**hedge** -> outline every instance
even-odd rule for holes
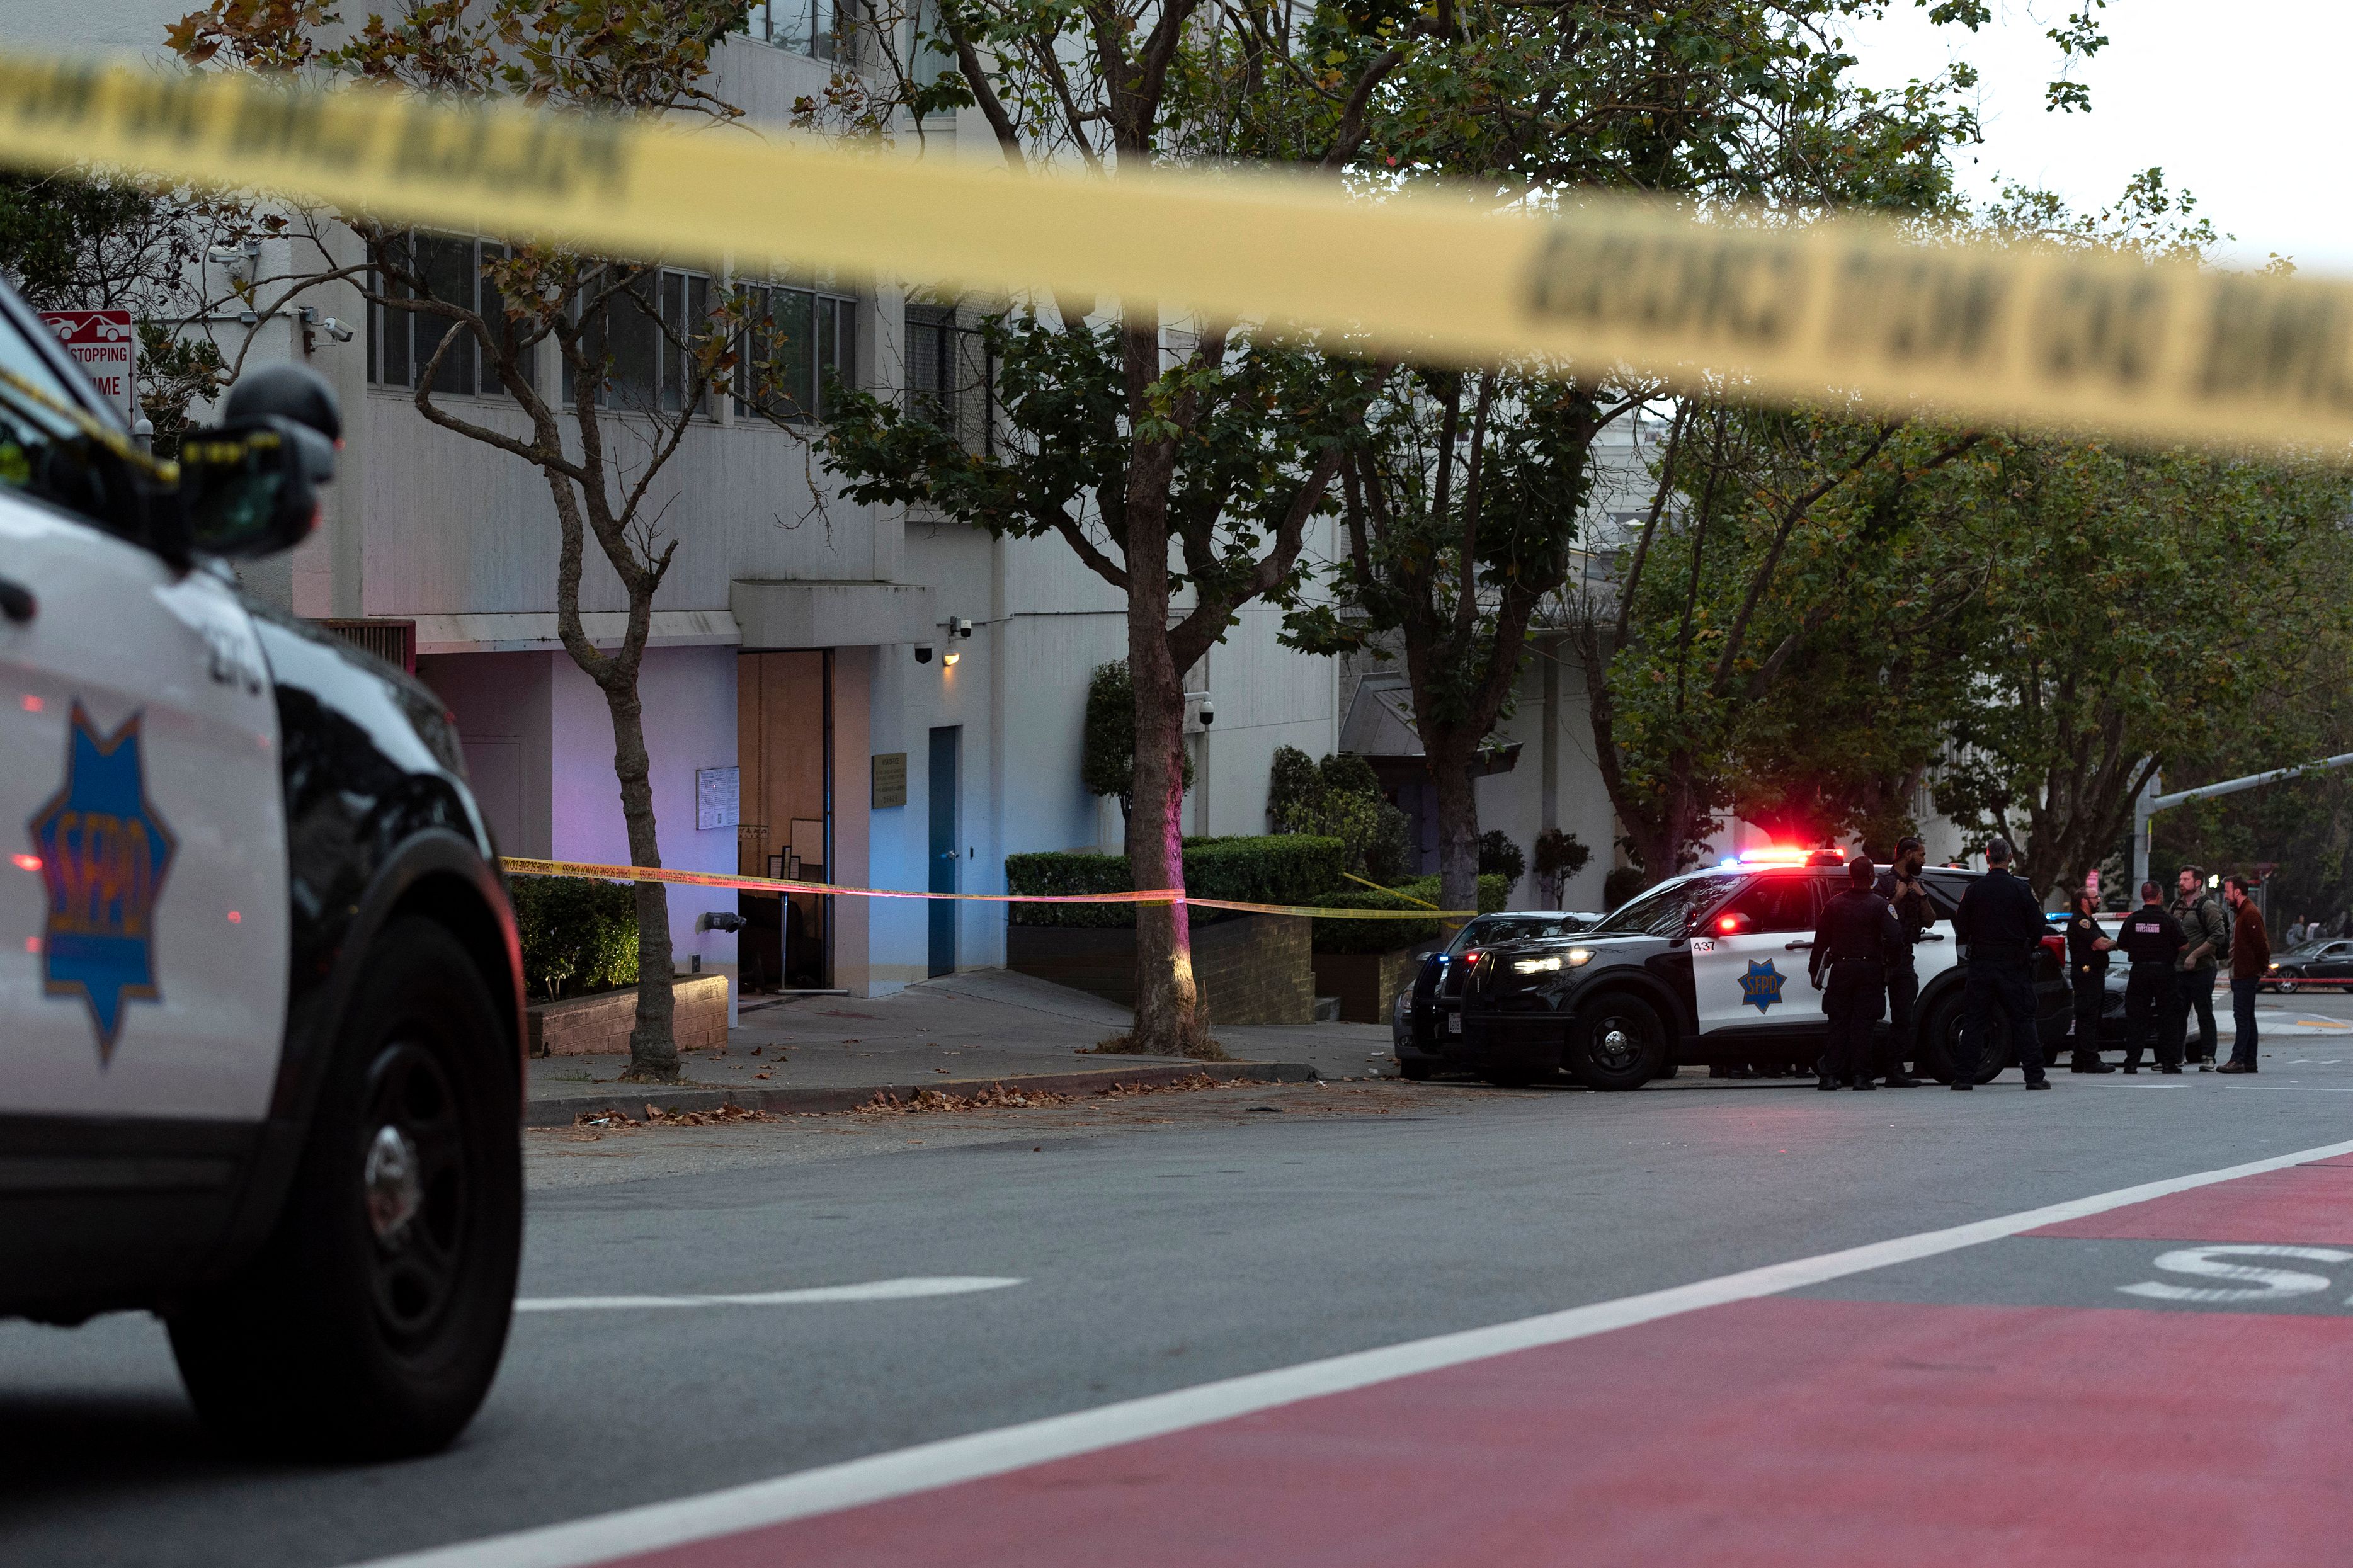
[[[1190,838],[1183,841],[1184,880],[1190,895],[1244,902],[1307,905],[1345,884],[1345,846],[1339,839],[1298,835]],[[1007,889],[1014,894],[1064,895],[1131,890],[1127,858],[1078,850],[1011,855],[1006,858]],[[1134,905],[1010,905],[1010,924],[1049,927],[1129,927],[1134,924]],[[1199,910],[1196,921],[1224,917],[1224,911]]]
[[[509,889],[519,926],[528,999],[537,1002],[635,984],[638,977],[638,925],[634,891],[631,884],[577,878],[517,877]]]
[[[1440,922],[1434,919],[1426,921],[1319,920],[1314,923],[1313,951],[1324,953],[1373,953],[1432,943],[1440,938]],[[1349,891],[1331,893],[1312,901],[1319,907],[1336,909],[1412,909],[1440,902],[1440,879],[1434,875],[1396,885],[1397,894],[1359,888]],[[1499,911],[1507,902],[1510,882],[1501,874],[1489,873],[1479,876],[1476,906],[1482,913]]]

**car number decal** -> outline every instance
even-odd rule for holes
[[[1778,972],[1771,959],[1761,963],[1750,960],[1746,975],[1739,977],[1746,1005],[1754,1005],[1762,1015],[1772,1005],[1782,1001],[1781,990],[1787,977]]]
[[[48,902],[40,945],[46,996],[81,996],[90,1011],[101,1068],[110,1062],[128,1000],[161,1000],[154,963],[154,912],[175,848],[175,840],[145,793],[140,712],[135,712],[110,736],[103,736],[78,700],[73,704],[64,784],[27,823]]]

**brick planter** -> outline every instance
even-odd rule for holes
[[[1353,1023],[1388,1024],[1395,996],[1411,988],[1423,950],[1410,947],[1380,953],[1317,953],[1313,955],[1313,973],[1316,994],[1339,998],[1341,1020]]]
[[[528,1048],[530,1056],[628,1055],[636,1006],[636,992],[633,988],[531,1005],[527,1011]],[[674,1036],[679,1050],[719,1048],[727,1041],[728,980],[724,974],[682,976],[673,981]]]
[[[1312,1024],[1316,990],[1308,920],[1284,916],[1247,915],[1193,926],[1194,970],[1213,1025]],[[1134,1004],[1134,931],[1131,928],[1066,928],[1008,925],[1008,969],[1086,992],[1126,1008]]]

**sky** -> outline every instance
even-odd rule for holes
[[[2043,34],[2063,17],[2071,0],[1990,0],[1997,20],[1977,34],[1930,26],[1913,0],[1889,0],[1886,18],[1845,30],[1867,82],[1888,86],[1936,72],[1956,57],[1977,65],[1984,144],[1954,150],[1965,192],[1990,196],[2004,178],[2053,189],[2080,209],[2095,211],[2116,196],[2133,172],[2158,165],[2173,188],[2189,191],[2218,230],[2236,237],[2220,258],[2255,267],[2277,251],[2308,270],[2353,277],[2353,28],[2349,0],[2112,0],[2100,16],[2110,45],[2072,75],[2091,89],[2091,113],[2046,113],[2042,92],[2063,58]]]

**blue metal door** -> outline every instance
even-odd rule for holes
[[[960,726],[932,728],[929,740],[929,798],[930,891],[936,893],[958,892],[959,832]],[[933,900],[929,904],[929,974],[935,976],[955,973],[956,965],[956,903],[949,900]]]

